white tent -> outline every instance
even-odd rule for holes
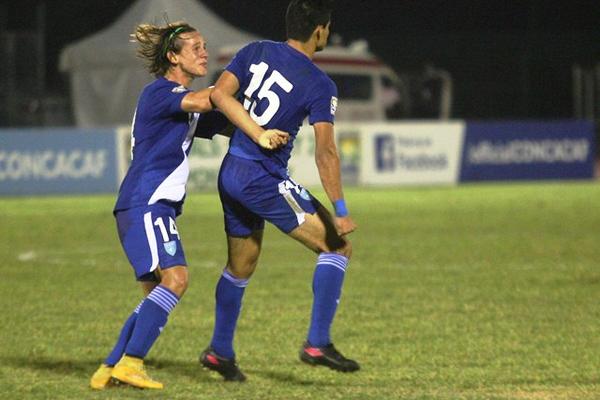
[[[130,35],[138,23],[154,23],[162,25],[167,17],[170,22],[184,20],[200,31],[207,41],[209,53],[209,71],[214,71],[215,59],[219,48],[226,45],[243,44],[259,38],[240,30],[227,23],[200,2],[193,0],[138,0],[117,20],[109,27],[88,37],[69,45],[62,50],[60,57],[60,70],[70,74],[71,95],[76,124],[80,127],[88,127],[131,123],[137,97],[144,86],[154,78],[144,69],[143,61],[135,56],[136,45],[130,41]],[[198,80],[194,87],[209,85],[210,73],[209,77]]]

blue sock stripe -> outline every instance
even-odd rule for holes
[[[153,290],[151,294],[153,294],[170,303],[172,303],[176,304],[178,302],[179,298],[171,292],[167,290],[160,286],[159,286]]]
[[[348,258],[338,254],[323,253],[318,256],[317,265],[322,265],[324,264],[333,266],[343,271],[345,271],[348,264]]]
[[[320,253],[319,256],[319,258],[337,260],[344,263],[348,263],[349,259],[346,257],[340,254],[336,253]]]
[[[178,298],[168,291],[160,290],[160,286],[158,290],[155,289],[151,294],[153,298],[162,300],[162,302],[168,305],[172,308],[177,304],[178,300]]]
[[[152,296],[156,296],[161,299],[169,303],[173,303],[176,304],[179,300],[177,296],[176,296],[171,292],[167,290],[160,286],[158,286],[150,293],[149,297]]]
[[[174,297],[178,302],[180,298],[172,291],[168,288],[164,286],[160,285],[159,285],[155,287],[155,290],[158,289],[162,292],[163,292],[173,297]]]
[[[244,288],[248,285],[249,281],[249,279],[243,279],[237,278],[230,274],[228,270],[224,268],[222,276],[230,282],[237,287]]]
[[[148,296],[147,299],[155,303],[168,313],[170,313],[175,306],[177,305],[179,298],[169,290],[161,286],[157,286]]]
[[[319,260],[318,258],[317,264],[332,264],[345,269],[347,265],[347,263],[346,262],[335,259],[325,258],[320,258]]]
[[[173,308],[173,307],[159,299],[155,297],[149,295],[148,300],[151,301],[156,304],[164,310],[165,312],[170,313]]]

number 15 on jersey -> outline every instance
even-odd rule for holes
[[[264,126],[269,122],[280,108],[281,102],[278,94],[271,90],[272,86],[276,84],[287,93],[290,93],[293,88],[293,84],[286,79],[279,71],[273,70],[270,76],[262,82],[270,66],[264,62],[257,64],[252,64],[249,69],[252,74],[251,80],[244,93],[245,98],[244,103],[244,108],[249,111],[250,115],[259,125]],[[252,96],[258,89],[257,97],[259,101],[265,98],[268,100],[268,106],[260,116],[255,113],[256,101],[252,101]]]

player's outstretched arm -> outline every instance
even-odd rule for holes
[[[183,111],[188,112],[197,112],[204,113],[213,110],[213,107],[210,101],[210,96],[213,87],[211,87],[197,91],[190,92],[184,96],[181,103],[181,107]]]
[[[289,137],[289,133],[274,129],[265,130],[254,121],[243,107],[234,96],[239,89],[239,82],[236,76],[232,73],[225,70],[216,83],[210,97],[215,106],[223,112],[231,122],[251,138],[251,139],[262,147],[268,149],[276,149],[286,144]]]
[[[334,221],[338,234],[343,236],[355,230],[357,226],[349,215],[345,203],[341,180],[340,163],[334,137],[334,133],[333,124],[326,122],[318,122],[313,125],[315,136],[315,160],[323,187],[329,199],[335,207],[335,214]]]

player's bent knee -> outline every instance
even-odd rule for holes
[[[344,256],[349,259],[351,258],[352,254],[352,245],[347,239],[343,247],[340,248],[335,250],[335,253],[340,254]]]
[[[161,285],[166,287],[180,297],[184,294],[187,289],[189,281],[188,272],[187,267],[182,266],[178,266],[163,270],[161,274]]]
[[[325,240],[325,247],[324,251],[329,252],[336,253],[344,256],[349,259],[352,254],[352,245],[350,241],[345,237],[340,236],[336,233],[333,235],[329,235]]]

